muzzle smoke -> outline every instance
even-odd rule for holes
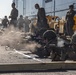
[[[13,27],[10,27],[4,30],[1,30],[0,33],[0,45],[3,46],[7,46],[13,49],[22,50],[28,50],[32,51],[32,52],[36,50],[37,47],[40,47],[40,45],[35,42],[30,41],[29,43],[23,38],[26,37],[26,33],[23,32]]]

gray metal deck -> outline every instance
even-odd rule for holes
[[[0,72],[15,71],[26,71],[30,70],[28,71],[33,70],[47,70],[62,69],[76,69],[76,62],[74,61],[62,61],[52,62],[51,59],[43,59],[35,58],[36,55],[31,54],[29,51],[24,51],[10,50],[6,50],[5,47],[2,47],[2,49],[0,49]]]

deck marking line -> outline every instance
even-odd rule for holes
[[[30,59],[32,59],[36,61],[43,62],[41,60],[36,58],[29,55],[27,55],[14,49],[15,52],[24,56]]]

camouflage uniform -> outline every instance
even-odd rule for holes
[[[25,22],[24,21],[23,16],[20,16],[19,20],[18,18],[18,23],[17,24],[20,30],[21,29],[22,29]]]
[[[68,11],[66,15],[66,19],[67,21],[66,26],[66,30],[68,35],[71,36],[73,35],[73,29],[74,23],[74,19],[73,19],[76,13],[76,11],[72,10],[73,11]],[[71,6],[73,5],[69,6],[69,7],[73,7]]]
[[[49,26],[47,23],[47,21],[44,8],[39,8],[38,11],[37,15],[38,19],[37,21],[37,25],[39,29],[44,28],[48,28]]]
[[[6,28],[9,23],[8,19],[6,18],[2,20],[3,27]]]
[[[11,24],[15,25],[13,26],[16,27],[18,14],[18,10],[15,8],[13,9],[12,9],[10,18],[11,18],[10,24]]]

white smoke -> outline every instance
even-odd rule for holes
[[[57,47],[58,46],[59,47],[63,47],[64,45],[64,40],[58,37]]]
[[[34,51],[35,51],[37,47],[40,47],[40,45],[36,43],[31,41],[30,43],[27,43],[24,39],[23,37],[26,37],[26,34],[23,32],[13,27],[10,27],[4,30],[5,31],[0,31],[0,45],[3,46],[7,46],[13,49],[22,50],[29,50],[33,52]],[[23,42],[24,42],[24,43],[23,44]]]

